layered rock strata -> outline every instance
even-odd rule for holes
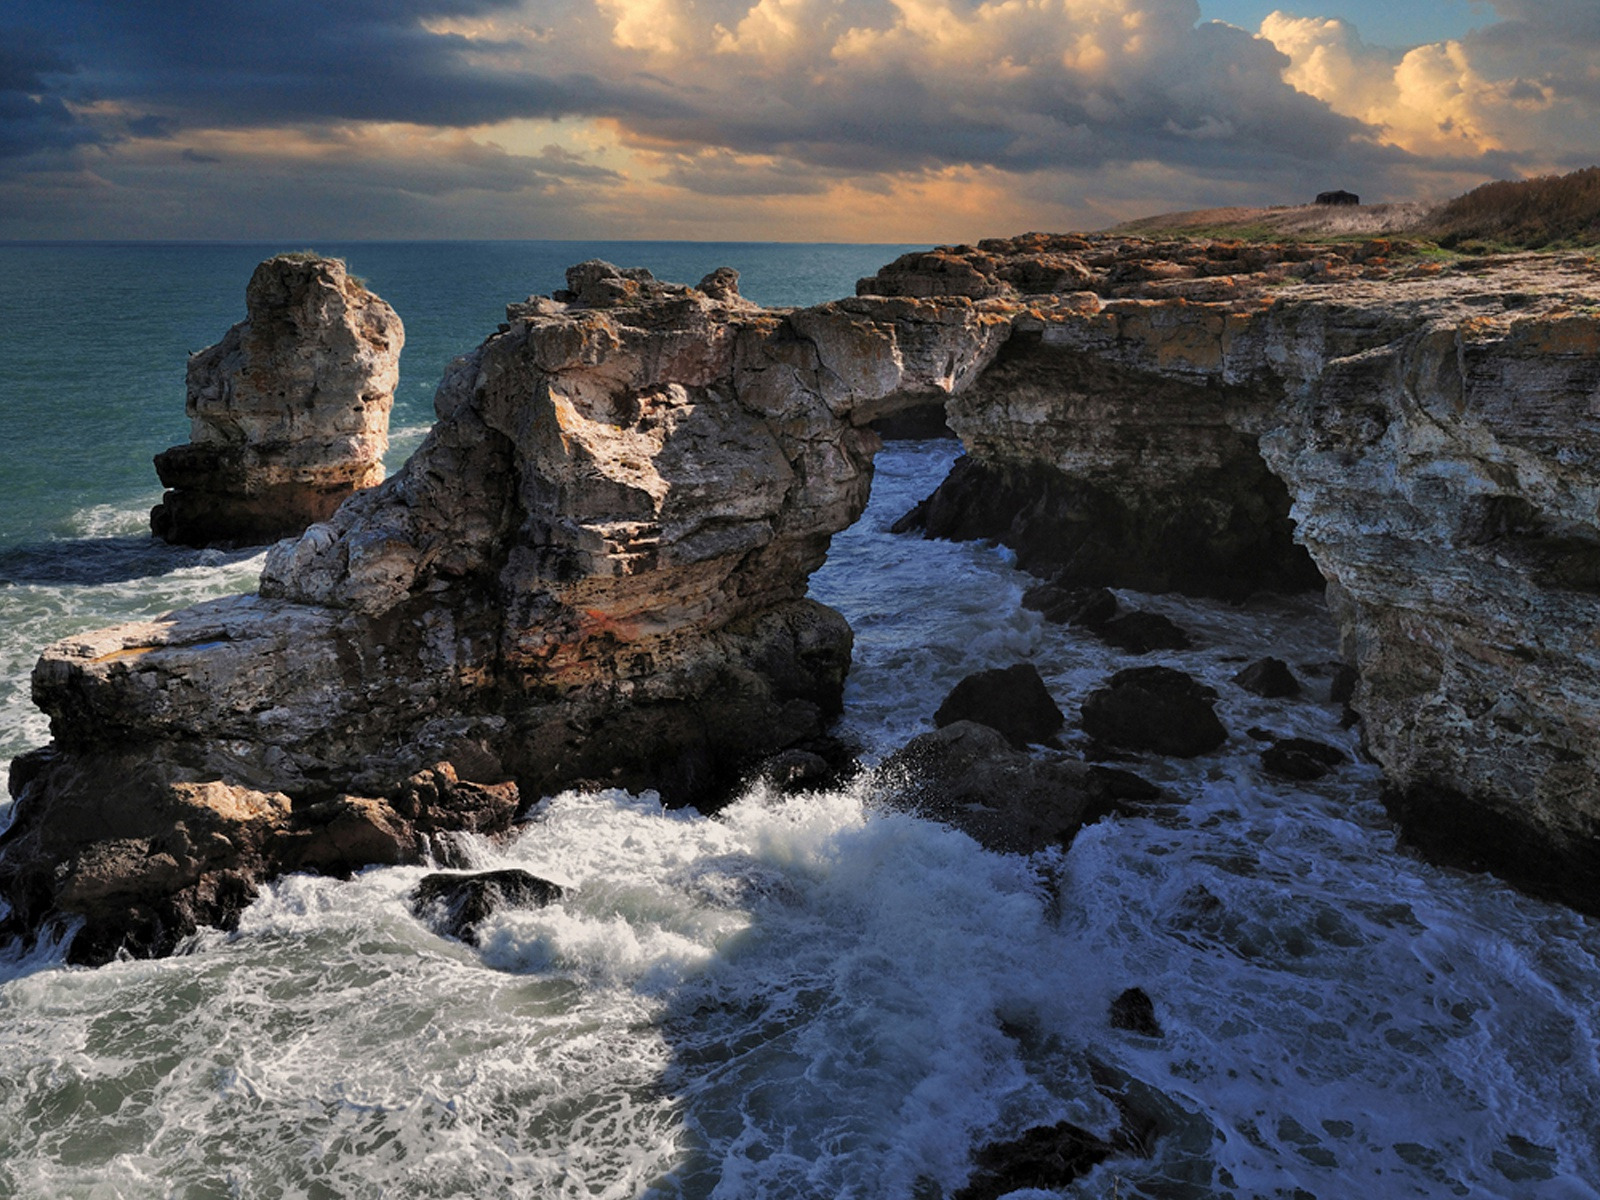
[[[357,808],[382,827],[418,772],[447,769],[474,788],[513,784],[529,799],[585,781],[660,791],[672,802],[711,801],[770,753],[815,742],[838,707],[852,639],[844,619],[804,595],[833,533],[855,521],[867,500],[877,417],[947,391],[980,372],[1009,331],[1008,313],[911,301],[845,302],[792,313],[767,312],[739,298],[733,271],[719,272],[697,288],[658,283],[646,273],[591,262],[571,269],[565,292],[509,306],[504,328],[450,367],[437,393],[437,426],[401,472],[269,553],[258,596],[236,597],[61,642],[46,651],[34,675],[35,700],[51,715],[54,744],[14,780],[18,818],[0,843],[0,888],[13,900],[8,929],[26,932],[81,916],[93,947],[116,946],[120,929],[83,883],[115,847],[160,849],[174,820],[215,833],[234,848],[236,887],[223,897],[207,881],[230,857],[196,858],[180,872],[123,874],[97,892],[152,908],[164,931],[227,918],[255,881],[296,861],[272,849],[328,804]],[[177,817],[193,787],[227,788],[227,819]],[[141,950],[173,939],[129,935],[124,943]],[[127,786],[111,785],[134,762],[140,769]]]
[[[155,466],[167,493],[151,513],[152,531],[166,541],[192,546],[262,544],[298,534],[327,517],[353,492],[376,485],[385,477],[382,462],[404,335],[401,321],[390,306],[349,275],[343,262],[308,254],[284,254],[259,264],[246,289],[247,316],[216,344],[191,356],[188,366],[186,411],[191,420],[191,441],[156,455]]]
[[[1448,262],[1396,256],[1382,243],[1349,250],[1197,244],[1172,255],[1162,244],[1035,237],[909,256],[860,286],[862,292],[982,296],[988,304],[1042,283],[1071,295],[1016,298],[1025,307],[994,369],[950,403],[951,422],[972,455],[967,475],[923,507],[952,510],[943,527],[1015,542],[1024,561],[1067,582],[1218,593],[1311,581],[1286,539],[1290,528],[1323,579],[1359,681],[1353,698],[1372,754],[1385,770],[1389,805],[1415,843],[1450,860],[1491,867],[1529,889],[1600,912],[1600,642],[1593,634],[1600,588],[1600,272],[1589,258],[1526,256]]]

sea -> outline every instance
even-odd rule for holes
[[[569,889],[559,904],[491,917],[476,948],[439,937],[406,903],[427,867],[371,868],[346,881],[297,874],[267,886],[233,933],[204,931],[168,959],[69,968],[58,945],[0,952],[0,1198],[327,1200],[430,1197],[937,1200],[964,1186],[975,1147],[1065,1120],[1105,1136],[1120,1124],[1115,1097],[1159,1119],[1145,1156],[1113,1157],[1069,1185],[1020,1197],[1337,1200],[1413,1197],[1600,1198],[1600,922],[1516,893],[1492,878],[1427,865],[1402,846],[1379,801],[1380,778],[1328,695],[1338,636],[1319,597],[1259,598],[1241,606],[1121,592],[1123,606],[1165,614],[1192,634],[1194,649],[1133,657],[1021,607],[1026,578],[1003,548],[891,535],[889,525],[938,483],[960,450],[952,441],[892,442],[880,453],[868,511],[835,541],[810,593],[846,614],[857,636],[841,729],[873,764],[921,731],[955,682],[981,668],[1033,662],[1070,721],[1087,693],[1117,669],[1160,662],[1212,683],[1230,740],[1193,761],[1138,758],[1124,765],[1165,788],[1165,801],[1085,828],[1069,849],[1029,858],[990,853],[956,830],[883,806],[874,770],[838,790],[786,798],[757,785],[716,816],[663,808],[652,791],[545,796],[510,841],[472,845],[478,866],[523,868]],[[185,440],[184,360],[243,317],[243,288],[257,261],[297,244],[0,244],[0,763],[49,739],[47,721],[29,702],[28,674],[41,647],[61,636],[256,587],[261,553],[172,549],[149,539],[154,453]],[[433,390],[447,362],[494,330],[506,302],[562,287],[564,267],[595,256],[690,283],[722,264],[740,269],[744,294],[769,306],[835,299],[907,247],[776,243],[316,243],[341,257],[401,314],[407,332],[387,465],[394,470],[428,432]],[[1323,781],[1291,785],[1264,775],[1250,727],[1332,743],[1350,760]],[[1269,654],[1286,660],[1307,687],[1301,699],[1263,701],[1229,682],[1243,665]],[[1150,996],[1161,1037],[1115,1028],[1109,1006],[1130,986]]]

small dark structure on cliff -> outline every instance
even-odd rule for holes
[[[1339,206],[1360,206],[1360,200],[1359,195],[1343,190],[1324,191],[1318,194],[1315,201],[1316,205]]]

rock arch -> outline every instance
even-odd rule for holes
[[[97,954],[120,943],[168,949],[195,922],[226,921],[267,873],[404,860],[455,829],[503,828],[517,799],[586,780],[658,788],[679,799],[705,797],[759,758],[819,738],[838,707],[851,635],[838,615],[804,598],[831,537],[862,512],[878,441],[871,422],[944,398],[951,425],[1025,504],[1036,491],[1043,527],[1092,499],[1111,539],[1056,538],[1062,567],[1106,572],[1105,582],[1234,587],[1247,565],[1268,585],[1311,582],[1281,506],[1287,497],[1296,536],[1329,584],[1348,652],[1363,674],[1357,698],[1399,812],[1440,846],[1499,854],[1490,864],[1588,907],[1596,907],[1600,649],[1590,636],[1600,538],[1595,530],[1599,320],[1577,298],[1593,294],[1591,265],[1545,259],[1446,273],[1366,247],[1360,260],[1306,248],[1030,237],[908,256],[859,286],[860,295],[802,311],[767,311],[740,300],[730,272],[694,288],[658,283],[645,272],[583,263],[569,272],[569,289],[507,308],[507,324],[449,369],[435,399],[440,420],[398,475],[270,553],[259,592],[64,641],[44,651],[34,694],[52,717],[53,746],[17,761],[14,825],[0,844],[12,932],[30,932],[69,915],[87,919]],[[1119,570],[1168,571],[1160,578],[1111,578]]]

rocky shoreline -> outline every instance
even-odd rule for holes
[[[539,795],[586,783],[658,789],[673,802],[712,805],[773,756],[790,750],[838,765],[828,731],[849,665],[849,626],[804,593],[833,536],[861,514],[883,423],[939,403],[970,456],[920,517],[929,534],[999,538],[1061,589],[1109,585],[1224,597],[1326,585],[1357,680],[1352,699],[1403,826],[1425,849],[1491,867],[1524,886],[1600,912],[1600,654],[1589,632],[1595,595],[1599,272],[1588,259],[1531,256],[1441,264],[1385,242],[1344,249],[1035,236],[908,255],[859,285],[857,297],[802,310],[764,310],[741,299],[731,270],[686,288],[597,262],[572,268],[566,291],[510,306],[501,329],[449,369],[435,400],[439,423],[402,471],[270,552],[259,592],[56,643],[39,660],[33,694],[52,719],[52,745],[13,764],[14,822],[0,840],[7,934],[26,937],[81,921],[74,960],[168,951],[199,924],[228,924],[262,880],[292,869],[333,872],[441,854],[452,831],[501,831]],[[1060,761],[1035,791],[1080,798],[1050,833],[1026,833],[1037,811],[982,818],[1005,849],[1061,839],[1133,785]],[[1025,753],[1003,744],[987,755],[994,778],[1037,772]]]

